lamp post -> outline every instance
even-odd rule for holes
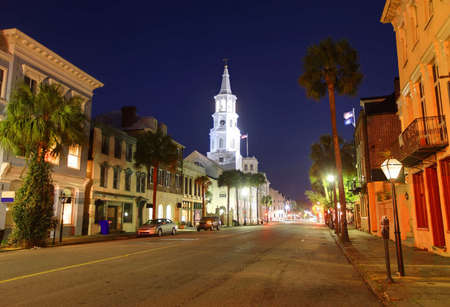
[[[397,258],[398,270],[401,277],[405,275],[404,271],[403,256],[402,251],[400,230],[398,212],[396,197],[395,185],[395,181],[398,177],[403,166],[398,160],[390,158],[386,160],[382,163],[381,168],[387,179],[391,182],[392,194],[393,207],[394,219],[394,228],[396,247],[396,254]]]
[[[327,177],[327,181],[331,184],[333,191],[333,198],[335,214],[335,232],[338,236],[339,232],[339,225],[338,220],[339,222],[338,214],[337,199],[336,195],[335,176],[331,174],[330,173]]]

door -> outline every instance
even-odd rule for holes
[[[426,174],[428,187],[428,191],[430,204],[430,210],[432,225],[432,230],[434,246],[443,247],[445,246],[445,240],[442,214],[440,198],[438,181],[437,172],[436,166],[426,168]]]
[[[110,222],[109,225],[110,230],[117,230],[117,219],[118,207],[116,206],[109,206],[107,210],[107,220]]]

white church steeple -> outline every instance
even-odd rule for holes
[[[228,169],[242,169],[242,157],[240,153],[240,140],[241,136],[240,131],[237,125],[238,114],[236,112],[236,103],[237,97],[232,94],[228,69],[228,65],[225,65],[219,94],[214,97],[215,101],[215,113],[212,115],[213,119],[213,127],[210,131],[210,150],[207,154],[208,157]]]

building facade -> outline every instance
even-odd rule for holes
[[[400,81],[400,96],[397,101],[401,128],[398,147],[396,151],[396,158],[404,164],[406,176],[406,182],[409,186],[408,195],[413,204],[411,212],[416,246],[445,255],[449,255],[448,248],[450,241],[450,151],[448,140],[449,126],[447,122],[450,114],[450,13],[450,1],[429,0],[425,1],[387,0],[381,18],[381,23],[390,23],[395,31]]]
[[[392,193],[390,183],[386,179],[381,169],[381,165],[391,154],[392,145],[398,143],[398,136],[401,131],[401,124],[397,114],[398,84],[398,78],[394,84],[396,89],[391,95],[361,98],[360,100],[361,110],[358,117],[355,131],[356,165],[359,187],[360,202],[357,211],[357,225],[362,230],[381,236],[380,223],[381,219],[386,216],[393,223]],[[396,187],[398,194],[398,206],[400,213],[400,222],[402,230],[402,240],[408,239],[413,245],[413,237],[410,212],[410,203],[404,196],[408,191],[408,186],[399,182]],[[391,237],[394,237],[394,227],[390,227]]]
[[[89,119],[91,115],[92,101],[94,90],[103,86],[103,84],[46,47],[17,29],[0,30],[0,111],[2,118],[9,99],[16,86],[21,82],[27,83],[34,92],[41,82],[60,85],[62,95],[82,97],[82,108]],[[63,221],[64,229],[64,235],[80,235],[82,231],[84,202],[86,186],[86,175],[88,148],[80,145],[64,149],[62,154],[58,157],[47,159],[53,166],[53,172],[52,177],[55,190],[54,205],[55,215],[58,219]],[[21,176],[24,170],[26,160],[0,148],[0,184],[1,192],[14,193],[22,184]],[[10,208],[10,203],[0,203],[0,229],[10,229],[13,225]],[[61,202],[63,193],[65,197],[64,207]],[[88,129],[85,137],[88,139]]]

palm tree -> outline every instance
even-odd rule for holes
[[[12,214],[16,226],[13,235],[14,239],[19,242],[24,242],[27,247],[44,244],[50,227],[53,214],[53,189],[51,175],[51,168],[46,159],[49,155],[57,156],[61,154],[63,149],[68,146],[85,144],[87,139],[87,119],[81,108],[81,98],[77,96],[69,98],[65,96],[61,87],[55,84],[41,83],[37,91],[32,91],[26,84],[21,84],[14,90],[6,110],[6,118],[0,122],[0,142],[3,147],[27,159],[27,175],[22,186],[19,190],[13,208]]]
[[[218,179],[218,183],[219,187],[227,186],[227,226],[230,226],[230,218],[229,220],[230,214],[230,190],[234,183],[236,175],[237,174],[235,170],[229,170],[225,171],[220,175]]]
[[[156,219],[156,202],[158,179],[158,173],[161,166],[168,166],[173,171],[175,170],[179,157],[178,147],[170,136],[163,133],[159,126],[156,132],[148,131],[142,134],[138,135],[135,156],[134,155],[136,168],[144,167],[149,175],[151,173],[151,169],[153,166],[153,214],[152,218]]]
[[[257,173],[252,175],[252,183],[254,187],[256,187],[257,190],[256,195],[257,213],[257,222],[259,225],[260,219],[260,214],[259,195],[259,187],[267,182],[266,177],[261,173]]]
[[[253,174],[249,173],[244,173],[242,177],[241,182],[242,187],[247,188],[248,190],[248,202],[244,200],[244,225],[247,225],[247,216],[250,216],[250,221],[251,219],[252,212],[251,207],[251,198],[252,192],[251,194],[251,189],[254,185],[253,176]],[[249,214],[247,214],[247,210],[249,206]],[[250,203],[250,206],[247,205]]]
[[[341,206],[344,213],[346,212],[346,208],[345,195],[342,172],[342,162],[340,152],[336,120],[335,92],[345,95],[355,95],[363,76],[360,70],[357,53],[346,40],[342,40],[334,42],[330,37],[316,45],[309,47],[306,55],[303,59],[303,74],[299,79],[299,84],[305,88],[307,96],[317,100],[323,98],[328,91],[330,109],[335,159],[339,185],[339,194]],[[349,241],[347,228],[346,213],[343,216],[343,229],[341,237],[341,241]]]
[[[270,195],[266,195],[262,197],[261,201],[263,205],[267,208],[271,207],[272,205],[272,197]],[[267,223],[268,221],[268,215],[266,221]]]
[[[206,216],[206,211],[205,194],[208,189],[208,188],[211,183],[211,181],[209,177],[207,176],[199,176],[201,177],[197,177],[195,181],[201,187],[202,199],[202,207],[203,205],[202,212],[202,216]]]

